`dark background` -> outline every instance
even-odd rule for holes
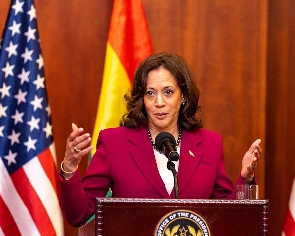
[[[295,111],[294,107],[295,95],[295,66],[295,0],[207,0],[203,1],[187,0],[143,0],[153,46],[155,52],[168,51],[177,53],[185,58],[192,69],[201,92],[201,101],[202,111],[200,115],[206,128],[219,132],[224,138],[224,148],[228,171],[233,180],[238,176],[241,166],[241,159],[252,142],[257,138],[261,138],[264,151],[257,170],[257,177],[260,187],[260,196],[271,201],[271,235],[280,235],[287,209],[294,172],[294,163],[295,143],[293,139],[295,131]],[[39,32],[45,67],[46,84],[51,108],[57,156],[59,165],[63,158],[66,140],[71,130],[71,123],[74,122],[89,132],[93,131],[101,85],[107,37],[113,2],[112,0],[65,1],[55,0],[35,0]],[[0,0],[0,28],[4,28],[10,4],[10,0]],[[77,235],[77,230],[65,223],[66,236]],[[87,164],[87,156],[80,165],[80,171],[84,174]]]

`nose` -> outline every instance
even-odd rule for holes
[[[163,94],[159,93],[156,95],[156,99],[155,106],[157,107],[161,107],[165,105],[164,97]]]

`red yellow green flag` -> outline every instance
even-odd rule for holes
[[[97,112],[97,116],[93,133],[92,146],[95,147],[98,135],[101,129],[119,126],[122,116],[126,112],[125,104],[123,100],[124,95],[132,85],[133,81],[133,76],[138,65],[148,56],[152,54],[152,46],[148,29],[146,18],[144,11],[143,5],[141,0],[114,0],[114,2],[109,31],[106,49],[106,54],[104,71],[101,90]],[[92,153],[92,156],[97,148],[93,148]]]

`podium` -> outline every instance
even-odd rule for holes
[[[118,198],[97,198],[97,202],[95,219],[89,223],[79,228],[79,235],[82,236],[145,236],[197,236],[201,235],[208,236],[227,236],[232,235],[243,236],[268,235],[269,223],[269,200],[209,200],[187,199],[140,199]]]

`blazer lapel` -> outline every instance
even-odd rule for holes
[[[130,150],[131,155],[138,167],[146,178],[150,183],[163,198],[170,198],[167,192],[163,181],[158,171],[157,165],[155,159],[153,150],[149,136],[146,127],[141,127],[138,129],[130,129],[128,136],[129,141],[131,141],[134,145]]]
[[[202,155],[202,151],[197,145],[198,143],[202,141],[202,139],[198,132],[194,132],[192,133],[185,131],[183,131],[183,133],[181,143],[179,164],[178,175],[179,195],[181,192],[186,186],[190,180],[194,173],[196,169]]]

